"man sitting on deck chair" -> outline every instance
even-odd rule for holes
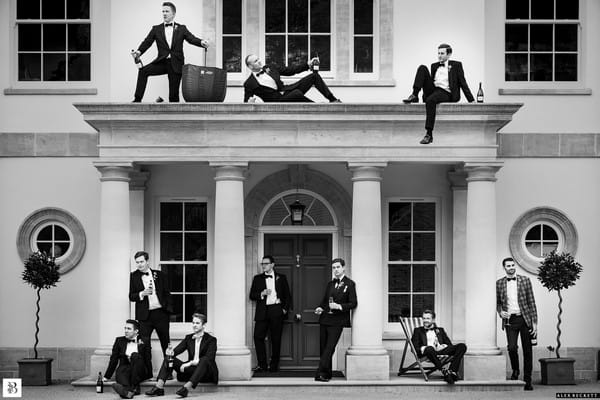
[[[458,371],[459,367],[467,348],[464,343],[453,344],[442,327],[438,327],[435,323],[435,313],[431,310],[424,310],[422,316],[423,322],[423,326],[414,328],[411,340],[417,352],[419,357],[425,356],[431,362],[442,372],[444,379],[448,384],[452,384],[459,379]],[[443,368],[442,363],[437,355],[449,355],[454,357],[450,365],[449,369]]]

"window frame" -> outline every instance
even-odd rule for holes
[[[247,26],[247,17],[246,19],[247,11],[247,0],[239,0],[241,3],[241,34],[239,35],[241,39],[241,72],[227,72],[227,77],[228,81],[245,79],[245,72],[247,68],[244,62],[246,55],[246,41],[248,33]],[[217,45],[218,47],[216,63],[219,68],[223,67],[224,56],[223,51],[223,37],[226,37],[223,33],[223,1],[218,1],[216,6],[217,10],[216,27],[219,34],[217,37]],[[227,37],[236,35],[232,34],[228,34]]]
[[[56,263],[59,265],[64,261],[68,259],[73,250],[74,241],[74,237],[73,233],[69,227],[64,223],[60,221],[54,220],[47,220],[37,226],[33,231],[30,239],[31,243],[30,244],[31,248],[35,251],[40,251],[38,244],[41,240],[38,240],[38,236],[43,229],[50,226],[58,226],[65,230],[69,237],[68,244],[69,242],[69,247],[65,253],[60,256],[55,258]],[[52,240],[48,241],[41,241],[44,242],[50,243],[55,246],[57,241],[53,238]],[[62,240],[58,243],[67,242]]]
[[[415,203],[434,203],[436,216],[435,227],[435,252],[436,256],[434,261],[418,261],[416,264],[434,264],[435,277],[434,294],[434,310],[441,310],[442,280],[443,280],[441,264],[442,264],[442,218],[441,214],[442,210],[442,200],[438,197],[422,197],[418,198],[410,197],[391,197],[384,200],[385,209],[383,213],[383,231],[384,261],[382,266],[384,270],[383,285],[382,291],[384,295],[384,311],[384,325],[383,329],[385,333],[398,334],[404,335],[400,322],[391,322],[388,320],[389,304],[389,264],[403,264],[403,262],[393,261],[389,261],[389,211],[390,203],[406,202]],[[416,262],[410,262],[410,266]]]
[[[354,41],[357,36],[354,31],[354,3],[358,0],[352,0],[349,11],[350,15],[350,34],[349,59],[348,71],[351,79],[379,80],[380,54],[380,4],[379,0],[373,0],[373,31],[372,35],[373,39],[373,72],[368,73],[358,72],[354,72]],[[357,37],[364,37],[368,35],[362,35],[362,34]]]

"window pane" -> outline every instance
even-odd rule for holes
[[[555,54],[555,81],[577,81],[577,54]]]
[[[531,54],[531,61],[530,80],[535,81],[552,81],[552,54]]]
[[[435,203],[414,203],[413,213],[413,230],[418,231],[435,231]]]
[[[354,34],[373,34],[373,0],[354,0]]]
[[[373,72],[373,37],[354,37],[354,72],[359,73],[368,73]]]
[[[410,287],[411,265],[389,265],[388,280],[388,292],[410,292]]]
[[[241,50],[241,37],[223,37],[223,68],[228,72],[241,72],[242,59]]]
[[[17,13],[16,15],[17,19],[40,19],[40,0],[17,0]]]
[[[206,233],[185,233],[185,261],[207,261],[206,237]]]
[[[310,18],[311,32],[322,32],[330,33],[331,29],[331,17],[330,12],[331,8],[329,0],[310,0]]]
[[[185,295],[185,322],[191,322],[192,318],[192,314],[198,312],[206,315],[207,309],[207,302],[206,295],[202,294],[203,295]]]
[[[68,24],[68,49],[71,51],[90,51],[90,24]]]
[[[435,233],[413,233],[413,261],[435,261]]]
[[[167,276],[168,286],[171,292],[183,292],[183,265],[166,265],[162,264],[162,271],[164,271]]]
[[[36,244],[39,251],[47,254],[51,254],[52,248],[52,244],[48,242],[37,242]]]
[[[553,25],[547,24],[542,24],[538,25],[530,25],[531,35],[531,51],[552,51],[553,33]]]
[[[556,232],[551,226],[547,225],[543,225],[543,237],[544,241],[557,240],[558,240],[558,236]]]
[[[171,322],[183,322],[183,295],[179,294],[175,295],[172,295],[173,307],[173,314],[171,314]]]
[[[271,64],[286,65],[285,60],[285,36],[281,35],[273,36],[265,36],[265,60],[266,64]]]
[[[421,316],[424,310],[434,310],[434,294],[428,294],[426,295],[413,295],[413,311],[412,309],[413,316]]]
[[[48,225],[41,230],[38,235],[37,240],[46,241],[51,241],[52,239],[52,225]]]
[[[265,32],[270,33],[274,33],[285,32],[285,0],[266,0],[265,9]]]
[[[160,261],[182,261],[182,234],[178,233],[161,233],[160,236],[161,243],[160,244]]]
[[[47,81],[65,81],[66,63],[66,54],[60,54],[44,53],[43,56],[44,80]]]
[[[183,226],[182,211],[183,207],[183,203],[161,203],[160,220],[160,230],[164,231],[167,230],[182,230]]]
[[[242,22],[241,18],[242,14],[242,7],[241,0],[223,0],[223,34],[242,34]]]
[[[330,40],[330,36],[320,35],[311,35],[310,41],[311,49],[311,57],[318,56],[320,60],[320,71],[331,71],[331,63]]]
[[[527,243],[525,244],[526,248],[529,252],[529,253],[535,257],[541,257],[541,244],[538,242],[530,242],[532,243]]]
[[[528,51],[528,25],[522,24],[507,24],[505,28],[505,51]]]
[[[400,319],[400,317],[410,317],[410,295],[403,295],[390,294],[388,297],[388,322],[398,322]]]
[[[47,19],[65,19],[65,0],[42,0],[42,18]]]
[[[56,225],[54,225],[54,240],[61,241],[68,241],[71,239],[70,238],[66,230],[60,226]]]
[[[556,0],[556,19],[579,19],[579,0]]]
[[[308,59],[308,36],[303,35],[301,36],[288,36],[288,65],[306,63]]]
[[[67,0],[67,19],[89,19],[89,0]]]
[[[66,24],[43,24],[43,51],[66,51]]]
[[[505,63],[506,67],[505,74],[505,81],[527,81],[528,67],[528,56],[525,54],[505,54]]]
[[[542,257],[546,257],[549,253],[557,249],[558,247],[558,242],[554,242],[556,243],[544,243],[542,247],[542,253],[543,251]]]
[[[207,269],[206,265],[186,265],[186,292],[207,292]]]
[[[19,77],[19,81],[41,81],[41,54],[19,54],[18,59]]]
[[[41,51],[41,25],[37,24],[20,24],[18,27],[18,51]]]
[[[529,230],[526,235],[525,240],[541,240],[541,225],[536,225]]]
[[[389,203],[389,231],[406,231],[411,229],[411,203]]]
[[[529,0],[506,0],[506,19],[529,19]]]
[[[561,25],[557,24],[555,27],[555,51],[577,51],[577,24],[569,24]]]
[[[185,230],[207,230],[206,215],[206,203],[185,203]]]
[[[531,19],[554,19],[554,0],[531,0]]]
[[[91,77],[90,54],[73,54],[69,56],[68,81],[90,81]]]
[[[389,233],[389,261],[410,261],[411,239],[410,233]]]
[[[70,243],[66,242],[62,242],[60,243],[55,243],[52,249],[53,254],[52,255],[57,258],[65,254],[68,250],[70,246]]]
[[[288,0],[288,32],[308,32],[308,4],[307,0]]]
[[[435,265],[413,265],[413,292],[435,292]]]

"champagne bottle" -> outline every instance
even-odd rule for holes
[[[483,103],[484,99],[484,94],[482,88],[482,84],[480,81],[479,86],[479,88],[477,92],[477,102],[479,103]]]
[[[171,369],[173,368],[173,360],[174,362],[173,349],[171,343],[169,343],[167,348],[168,356],[167,363],[168,361],[168,368]]]
[[[312,70],[317,73],[319,72],[320,64],[320,60],[317,53],[314,61],[312,65]]]
[[[96,384],[96,393],[103,393],[103,389],[104,385],[102,376],[101,372],[99,372]]]
[[[138,69],[141,69],[143,66],[143,64],[140,58],[137,54],[135,50],[131,50],[131,54]]]
[[[530,338],[532,347],[533,346],[537,346],[537,332],[533,333],[531,333]]]

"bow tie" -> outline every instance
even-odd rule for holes
[[[128,339],[128,343],[135,343],[136,341],[136,339]]]
[[[507,278],[507,281],[516,281],[516,277],[512,277],[514,278]]]
[[[149,271],[147,272],[143,273],[145,272],[142,272],[142,275],[150,276],[150,272]]]
[[[337,284],[341,283],[341,279],[335,278],[333,280],[336,284],[337,286]]]
[[[257,74],[257,76],[259,76],[266,73],[267,71],[266,72],[267,68],[265,67],[263,67]]]
[[[174,25],[174,23],[165,23],[164,26],[167,27],[173,27]]]
[[[264,274],[265,276],[265,278],[273,278],[273,275],[269,274]]]
[[[427,331],[430,330],[434,330],[435,328],[435,326],[433,325],[428,328],[426,327],[423,328]]]
[[[197,340],[198,339],[202,339],[203,335],[203,334],[198,335],[194,334],[192,337]]]

